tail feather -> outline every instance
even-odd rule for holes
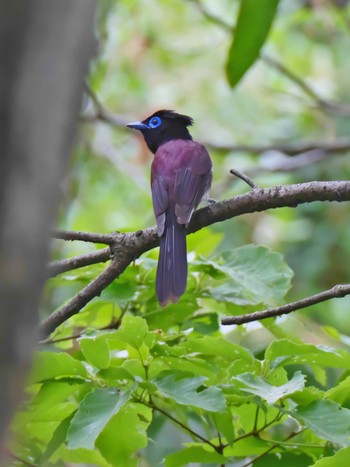
[[[164,306],[170,301],[175,303],[186,290],[187,280],[187,262],[186,239],[186,230],[185,225],[177,223],[175,215],[171,216],[167,216],[164,232],[160,240],[160,252],[157,271],[156,282],[156,294],[161,305]]]

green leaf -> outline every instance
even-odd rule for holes
[[[230,48],[226,68],[227,78],[231,87],[234,87],[240,80],[249,68],[252,66],[259,56],[260,51],[263,45],[266,40],[278,7],[278,0],[241,0],[238,16],[234,33],[233,41]]]
[[[350,370],[350,355],[346,352],[340,349],[335,349],[324,346],[317,346],[310,344],[305,344],[297,343],[288,339],[282,339],[277,341],[272,342],[266,350],[265,355],[265,359],[270,362],[272,368],[294,364],[301,364],[318,365],[324,367],[346,368]]]
[[[123,407],[121,411],[114,416],[107,425],[97,440],[96,445],[107,461],[113,466],[134,467],[138,464],[137,457],[131,458],[132,454],[138,450],[147,446],[148,439],[146,431],[152,419],[152,410],[140,404],[130,403]]]
[[[112,388],[98,388],[86,395],[81,403],[70,425],[68,433],[68,445],[69,449],[85,448],[89,449],[93,449],[95,444],[95,440],[114,414],[115,415],[125,405],[130,398],[130,391],[126,392],[119,392]]]
[[[297,451],[292,453],[286,452],[278,452],[278,454],[271,454],[263,457],[254,463],[254,467],[296,467],[310,467],[312,461],[311,457],[305,454],[301,454]]]
[[[258,455],[263,453],[272,446],[266,441],[260,438],[252,436],[250,436],[239,440],[232,445],[225,448],[223,454],[228,457],[246,457],[254,455]]]
[[[226,458],[207,446],[202,445],[200,446],[191,446],[179,451],[166,456],[165,461],[166,467],[177,467],[190,465],[192,463],[197,463],[206,464],[210,463],[223,464],[228,461]]]
[[[54,433],[52,438],[46,447],[45,451],[40,458],[40,465],[45,465],[45,461],[46,463],[56,451],[64,442],[66,438],[67,434],[73,415],[71,415],[64,419],[59,425],[56,429]]]
[[[226,411],[221,413],[217,413],[213,414],[215,425],[218,431],[223,434],[225,438],[227,443],[231,444],[234,440],[234,436],[233,417],[231,412],[230,409]]]
[[[325,399],[330,399],[343,405],[345,402],[349,401],[350,397],[350,376],[347,376],[344,380],[334,387],[328,390],[324,395]]]
[[[246,387],[240,389],[246,392],[257,395],[263,399],[269,404],[273,404],[279,400],[295,392],[303,389],[305,384],[305,376],[301,372],[297,371],[291,380],[284,384],[279,386],[274,386],[268,383],[265,379],[260,376],[256,376],[250,373],[246,373],[233,378],[239,381],[245,385]]]
[[[250,305],[264,304],[270,306],[280,303],[284,296],[291,286],[291,279],[293,276],[293,272],[284,261],[283,256],[279,253],[274,252],[264,246],[248,245],[221,254],[221,260],[225,265],[220,265],[220,269],[229,276],[229,281],[225,280],[225,283],[215,288],[210,288],[208,295],[219,301],[228,302],[243,306]]]
[[[231,362],[237,359],[243,359],[249,362],[253,362],[253,357],[250,351],[240,345],[231,343],[227,339],[220,337],[205,336],[195,339],[190,339],[177,347],[180,349],[184,349],[185,356],[187,354],[199,353],[205,356],[206,355],[221,356],[227,358]]]
[[[350,410],[346,409],[334,402],[327,400],[321,400],[313,402],[309,406],[298,407],[294,410],[289,412],[292,416],[298,419],[314,432],[318,437],[323,438],[344,447],[350,445]]]
[[[50,352],[37,352],[35,356],[34,362],[31,374],[31,382],[39,382],[54,378],[65,377],[79,377],[84,378],[88,375],[86,369],[83,364],[66,353],[62,352],[58,353]]]
[[[104,369],[109,367],[110,361],[110,356],[109,349],[108,345],[106,341],[106,335],[102,335],[104,336],[84,337],[79,340],[80,347],[82,351],[84,356],[89,363],[96,367],[100,369]]]
[[[340,449],[335,455],[328,457],[323,458],[319,460],[310,467],[344,467],[348,465],[349,464],[350,454],[350,447]]]
[[[136,349],[139,349],[144,341],[148,331],[148,327],[146,322],[143,318],[135,316],[127,315],[123,318],[122,324],[119,330],[115,334],[117,338],[127,343]]]
[[[87,465],[95,467],[112,467],[110,463],[105,460],[101,454],[97,449],[92,450],[88,450],[83,448],[77,449],[73,451],[68,449],[64,446],[60,446],[62,447],[52,456],[51,462],[56,462],[55,466],[61,466],[64,461],[65,465],[76,465],[80,466],[83,465]]]
[[[193,377],[191,373],[180,371],[163,371],[156,377],[152,381],[157,387],[160,393],[164,396],[173,399],[180,405],[189,405],[212,412],[221,412],[225,410],[226,404],[224,396],[221,390],[217,387],[211,386],[199,392],[199,389],[207,378],[200,376]]]

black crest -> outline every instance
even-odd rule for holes
[[[193,120],[191,117],[177,113],[172,110],[163,109],[154,113],[142,121],[128,124],[128,127],[139,130],[143,135],[148,147],[154,154],[160,146],[169,141],[178,139],[193,140],[187,128],[189,126],[193,125]]]
[[[180,114],[172,110],[163,109],[156,112],[146,119],[143,122],[148,121],[153,118],[151,117],[157,116],[161,117],[160,118],[172,120],[177,120],[187,127],[187,126],[191,126],[194,124],[194,120],[190,117],[182,114]]]

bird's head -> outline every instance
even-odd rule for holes
[[[126,125],[127,127],[138,130],[143,134],[146,143],[149,148],[154,154],[161,145],[171,140],[182,139],[193,140],[187,128],[193,124],[193,118],[180,114],[179,114],[172,110],[159,110],[142,121],[130,123]]]

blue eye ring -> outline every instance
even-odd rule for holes
[[[156,116],[154,117],[152,117],[149,121],[149,127],[152,129],[156,128],[161,125],[162,121],[160,117]]]

